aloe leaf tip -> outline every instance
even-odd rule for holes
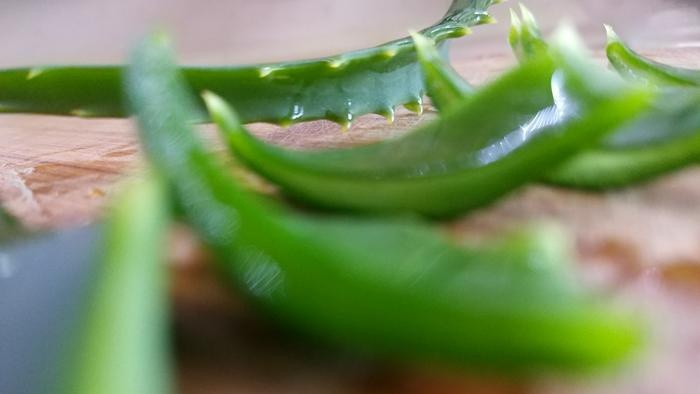
[[[516,11],[512,8],[509,9],[511,21],[511,29],[518,32],[522,29],[522,22]]]
[[[537,23],[533,13],[522,3],[519,3],[519,6],[522,17],[523,23],[529,27],[537,27]]]
[[[609,44],[622,42],[621,41],[621,40],[618,34],[617,34],[612,26],[608,24],[604,24],[604,27],[606,31],[607,40]]]

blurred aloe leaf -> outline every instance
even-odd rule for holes
[[[656,85],[667,86],[675,86],[700,87],[700,70],[694,70],[671,66],[648,59],[633,50],[626,44],[619,37],[611,26],[605,26],[607,32],[608,42],[606,50],[609,61],[620,74],[632,80]]]
[[[127,189],[116,203],[106,224],[48,234],[12,233],[9,241],[0,244],[0,328],[0,372],[0,392],[18,394],[79,393],[171,393],[166,330],[167,308],[164,269],[160,257],[164,240],[167,206],[158,181],[149,180],[138,183]]]
[[[113,206],[106,224],[103,244],[98,254],[99,262],[84,305],[84,317],[71,342],[73,351],[66,357],[69,361],[60,384],[66,394],[169,393],[173,391],[170,373],[167,327],[168,310],[166,280],[166,266],[162,264],[166,231],[169,215],[163,184],[153,176],[124,188]]]

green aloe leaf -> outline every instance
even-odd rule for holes
[[[452,103],[458,101],[465,96],[474,92],[476,90],[467,82],[449,65],[436,46],[434,41],[418,33],[413,33],[412,37],[414,41],[420,65],[426,80],[426,90],[427,94],[431,99],[433,105],[439,110],[444,110]]]
[[[315,152],[293,151],[263,143],[243,128],[231,108],[213,94],[204,94],[212,118],[219,126],[233,151],[242,161],[281,187],[291,197],[326,208],[369,212],[413,212],[432,217],[447,217],[487,204],[529,182],[541,179],[543,175],[575,154],[598,143],[600,139],[646,108],[649,93],[638,89],[632,89],[582,60],[578,54],[562,50],[549,52],[528,61],[491,84],[448,108],[438,120],[419,128],[400,138],[357,148]]]
[[[548,51],[548,44],[542,38],[542,34],[534,16],[528,8],[521,4],[520,7],[522,18],[512,9],[510,10],[511,18],[511,27],[509,35],[509,43],[517,58],[522,61]]]
[[[167,329],[168,314],[166,268],[163,263],[165,238],[168,220],[168,213],[163,184],[154,178],[148,178],[125,189],[115,203],[107,221],[102,249],[98,253],[99,261],[94,274],[95,282],[91,283],[83,307],[83,319],[69,342],[71,351],[67,355],[59,385],[65,394],[109,394],[113,393],[154,394],[173,392],[170,370]]]
[[[700,93],[691,88],[679,86],[672,77],[683,75],[682,71],[676,70],[645,60],[633,52],[607,27],[609,35],[608,54],[610,61],[621,74],[634,80],[646,82],[657,81],[665,85],[649,110],[607,137],[597,148],[579,154],[553,172],[547,179],[553,183],[566,186],[589,189],[606,189],[624,187],[645,181],[697,162],[700,158],[700,116],[697,109],[700,104]],[[541,36],[534,17],[526,8],[522,7],[523,19],[526,23],[521,23],[515,12],[511,38],[514,51],[523,60],[534,56],[548,45]]]
[[[245,191],[201,144],[188,122],[196,100],[188,94],[185,83],[173,64],[170,49],[161,36],[144,42],[135,52],[126,80],[129,100],[136,115],[147,156],[167,178],[187,220],[217,255],[228,279],[245,290],[275,318],[304,333],[342,347],[385,356],[536,372],[542,368],[575,369],[604,365],[627,356],[640,342],[638,321],[602,306],[583,294],[571,280],[557,238],[527,233],[488,245],[463,247],[415,219],[329,217],[295,213]]]
[[[395,107],[401,105],[416,111],[421,110],[424,85],[413,42],[409,37],[371,48],[319,59],[261,65],[222,67],[187,67],[182,70],[193,91],[211,90],[234,104],[245,122],[264,121],[287,125],[296,122],[319,119],[332,120],[347,128],[357,116],[369,113],[378,113],[393,121]],[[121,66],[47,66],[4,70],[0,71],[0,112],[24,112],[96,117],[127,116],[123,103]],[[421,32],[444,48],[446,41],[468,34],[470,27],[494,21],[487,12],[496,0],[454,0],[445,18]],[[192,115],[199,120],[206,120],[206,111],[200,111]]]
[[[620,39],[611,26],[605,25],[608,37],[607,54],[609,61],[620,74],[632,80],[638,81],[655,85],[670,86],[700,87],[700,70],[694,70],[675,67],[660,63],[646,58],[634,51]]]
[[[600,190],[625,187],[654,179],[660,176],[696,163],[700,160],[700,113],[696,110],[700,105],[700,92],[681,91],[662,92],[649,111],[623,127],[604,141],[600,147],[580,154],[574,157],[551,174],[548,179],[555,184],[587,189]]]

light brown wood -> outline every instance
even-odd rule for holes
[[[480,392],[503,393],[535,392],[628,393],[688,393],[700,387],[700,347],[700,318],[696,311],[700,300],[700,168],[690,168],[655,182],[623,191],[595,194],[537,186],[528,187],[497,203],[445,226],[457,236],[467,238],[481,237],[530,222],[550,221],[572,234],[581,280],[652,317],[653,336],[648,353],[624,372],[584,381],[577,379],[541,379],[524,382],[510,382],[497,378],[471,376],[416,367],[401,367],[371,364],[299,347],[261,323],[213,279],[204,266],[187,257],[198,250],[187,235],[176,237],[179,254],[174,270],[175,327],[178,334],[181,391],[191,393],[247,392],[254,393],[344,393],[435,393]],[[143,168],[130,120],[95,120],[3,114],[0,118],[0,199],[8,209],[36,228],[59,228],[89,222],[99,217],[120,179],[130,172]],[[284,130],[268,125],[252,125],[253,130],[263,138],[288,147],[309,149],[362,144],[400,134],[435,115],[429,110],[421,117],[401,111],[394,126],[377,116],[365,116],[349,131],[342,134],[337,126],[327,122],[306,123]],[[473,81],[482,82],[513,63],[509,56],[496,55],[475,57],[461,51],[455,60],[458,69]],[[700,67],[700,50],[664,50],[650,53],[661,60]],[[216,132],[208,125],[201,132],[216,145]]]

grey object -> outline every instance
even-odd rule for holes
[[[89,290],[89,280],[95,268],[94,259],[102,232],[94,226],[59,233],[42,235],[0,246],[0,394],[33,394],[54,393],[57,369],[69,346],[70,336],[79,322],[80,311],[85,300],[85,295]]]

